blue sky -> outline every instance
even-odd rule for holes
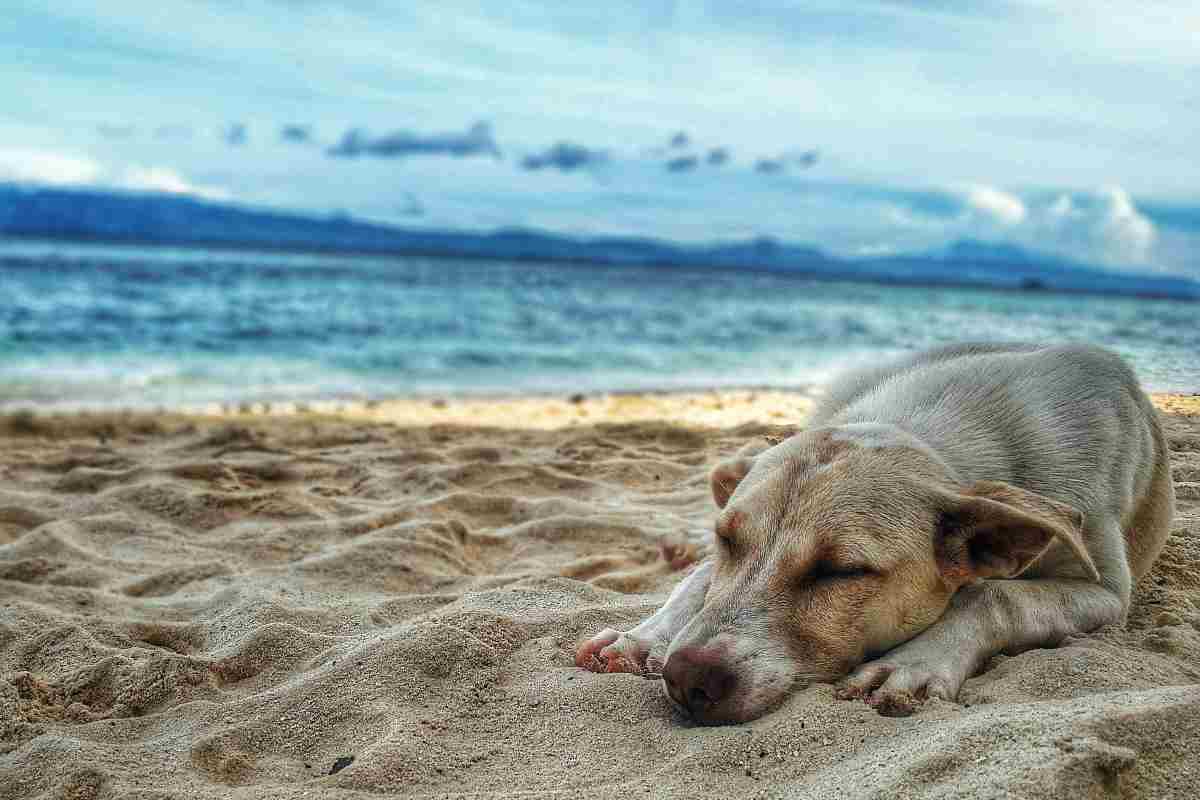
[[[770,235],[852,255],[936,248],[963,236],[1010,242],[1100,263],[1200,275],[1200,6],[1193,2],[775,2],[393,3],[359,0],[92,2],[7,0],[0,22],[0,180],[157,190],[323,213],[337,211],[395,223],[473,228],[526,225],[580,233],[645,234],[690,241]]]

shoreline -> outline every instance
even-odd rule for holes
[[[818,391],[808,386],[803,389],[753,388],[689,390],[621,391],[598,393],[523,393],[487,395],[436,395],[397,397],[375,400],[337,400],[209,404],[191,407],[84,409],[58,409],[29,404],[0,412],[1,427],[40,427],[52,422],[141,420],[217,421],[327,418],[348,421],[392,424],[405,427],[447,425],[548,430],[584,424],[658,421],[700,427],[735,427],[746,423],[791,424],[801,422],[811,408]]]
[[[574,393],[524,393],[477,395],[413,395],[374,400],[336,400],[218,404],[189,407],[86,409],[43,408],[33,404],[0,411],[0,430],[46,430],[49,423],[70,423],[66,427],[111,425],[126,421],[136,426],[171,420],[182,422],[210,422],[326,419],[410,427],[447,426],[515,429],[550,430],[587,425],[656,422],[703,428],[732,428],[752,424],[802,425],[822,391],[816,386],[795,389],[762,387]],[[1191,416],[1200,415],[1200,392],[1147,392],[1155,406],[1164,413]]]

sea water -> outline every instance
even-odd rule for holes
[[[310,254],[0,241],[0,407],[157,407],[286,400],[358,399],[405,395],[560,393],[746,386],[808,387],[849,366],[916,349],[965,340],[1077,341],[1105,345],[1130,358],[1145,385],[1155,390],[1200,391],[1200,303],[1140,298],[831,282],[760,272],[451,259]]]

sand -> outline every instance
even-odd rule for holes
[[[341,416],[297,412],[225,416],[11,416],[0,421],[0,798],[543,797],[1195,797],[1200,781],[1200,398],[1157,397],[1169,428],[1180,513],[1164,554],[1139,588],[1128,625],[991,663],[965,686],[958,704],[934,702],[907,718],[884,718],[860,703],[836,701],[828,684],[797,691],[778,711],[747,725],[702,729],[673,713],[654,679],[583,672],[572,665],[575,644],[601,628],[629,626],[653,610],[682,575],[680,554],[702,556],[713,513],[705,478],[709,465],[756,436],[782,436],[802,424],[808,398],[775,391],[562,399],[412,400],[347,408]]]

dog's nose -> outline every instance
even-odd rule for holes
[[[720,655],[701,648],[682,648],[669,657],[662,674],[666,688],[671,697],[693,715],[701,715],[713,708],[732,692],[737,678],[722,662]]]

